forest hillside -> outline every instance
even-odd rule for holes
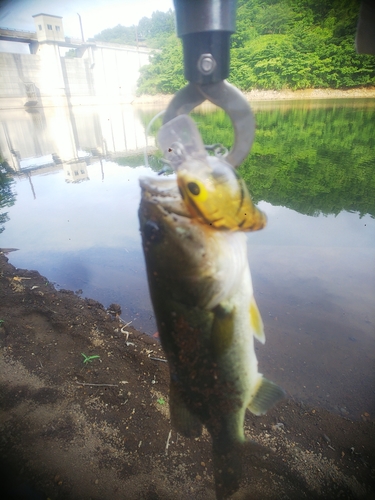
[[[237,32],[232,36],[231,65],[229,81],[244,91],[255,89],[291,89],[322,88],[345,89],[354,87],[375,85],[375,57],[368,55],[358,55],[355,50],[355,34],[358,18],[360,1],[356,0],[239,0],[237,12]],[[167,13],[155,11],[150,18],[143,17],[137,26],[127,27],[119,25],[114,28],[104,30],[93,39],[135,45],[140,44],[160,50],[153,55],[150,64],[141,68],[141,76],[139,80],[138,94],[174,93],[186,84],[183,73],[183,62],[181,42],[176,36],[174,14],[170,9]]]

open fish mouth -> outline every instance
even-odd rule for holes
[[[139,179],[140,186],[142,190],[142,199],[150,205],[158,206],[161,209],[170,214],[175,214],[184,217],[191,219],[191,215],[186,206],[182,198],[178,188],[177,182],[175,178],[159,178],[143,177]]]

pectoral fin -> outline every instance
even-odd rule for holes
[[[263,377],[262,376],[260,383],[256,392],[248,407],[251,412],[256,415],[262,415],[266,413],[272,406],[285,397],[285,393],[283,389],[277,385]]]
[[[265,337],[263,323],[259,310],[255,301],[254,297],[253,296],[250,305],[250,318],[251,324],[253,331],[255,337],[263,344],[265,343]]]
[[[212,325],[212,345],[214,356],[217,358],[221,357],[230,347],[232,345],[234,334],[234,324],[235,308],[229,308],[225,307],[225,304],[220,304],[213,309],[214,317]]]

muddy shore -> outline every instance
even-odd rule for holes
[[[209,435],[191,441],[180,436],[170,429],[168,402],[168,370],[158,341],[135,330],[118,317],[106,311],[101,304],[66,290],[58,290],[36,271],[17,269],[0,252],[0,386],[1,408],[0,412],[1,444],[2,498],[11,499],[129,499],[196,499],[215,500]],[[290,396],[264,417],[247,416],[245,426],[247,436],[263,446],[245,464],[246,473],[240,490],[232,499],[367,499],[374,498],[375,465],[374,418],[365,412],[358,422],[303,403]]]

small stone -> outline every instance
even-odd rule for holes
[[[331,442],[330,438],[325,434],[323,434],[323,437],[326,442],[329,443]]]
[[[98,485],[99,484],[99,480],[97,478],[94,483],[96,484],[94,485]]]
[[[120,315],[122,311],[120,305],[115,303],[113,303],[108,307],[107,311],[114,316],[116,316],[116,317]]]

